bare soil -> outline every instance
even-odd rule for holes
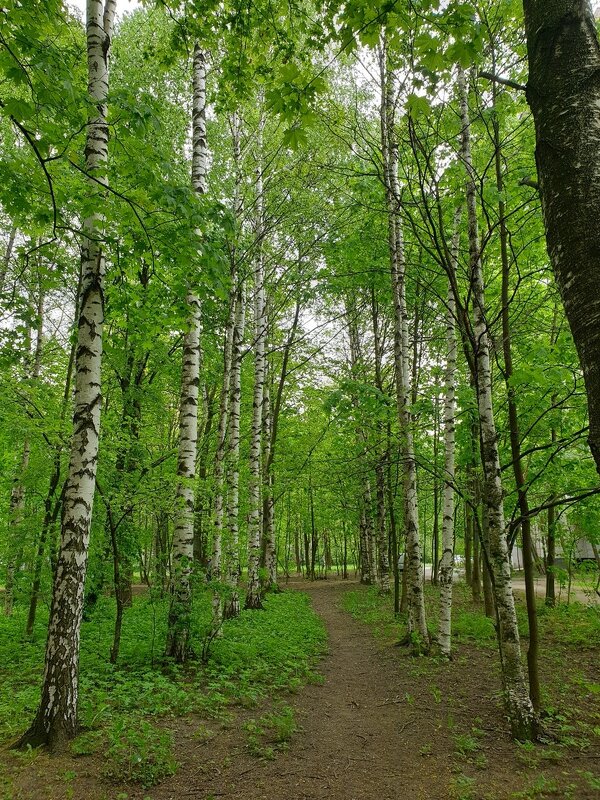
[[[215,720],[181,719],[168,725],[175,731],[180,767],[176,775],[153,789],[113,785],[99,777],[101,766],[98,757],[51,757],[40,752],[26,763],[22,757],[7,755],[14,789],[1,800],[179,800],[196,797],[200,800],[393,800],[508,800],[514,798],[572,798],[576,800],[598,800],[598,789],[592,788],[591,773],[599,777],[600,750],[591,746],[556,747],[551,745],[523,748],[510,741],[499,698],[500,687],[495,649],[463,645],[452,662],[412,657],[405,648],[395,647],[388,638],[376,637],[368,626],[353,619],[341,606],[342,593],[358,585],[348,581],[292,582],[291,586],[310,593],[315,610],[323,617],[329,634],[329,652],[322,664],[323,684],[307,686],[289,699],[299,726],[286,751],[269,760],[251,754],[242,723],[265,712],[259,709],[236,711],[234,718],[221,724]],[[584,656],[586,674],[599,681],[597,654]],[[598,696],[590,713],[598,718]],[[199,729],[210,730],[210,736],[198,736]]]

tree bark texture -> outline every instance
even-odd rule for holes
[[[440,597],[440,612],[438,641],[442,655],[449,658],[451,654],[451,623],[454,558],[454,489],[455,467],[455,427],[456,405],[455,388],[457,359],[456,308],[452,281],[449,281],[446,311],[446,360],[444,410],[444,476],[442,510],[442,552],[439,571]],[[451,270],[455,273],[458,256],[460,214],[460,208],[455,215]]]
[[[520,642],[511,579],[510,561],[504,521],[503,495],[497,433],[494,419],[489,337],[485,312],[483,269],[479,245],[476,192],[476,179],[471,156],[470,127],[466,79],[463,69],[458,67],[458,79],[461,125],[462,159],[467,172],[466,196],[469,239],[469,254],[473,300],[477,397],[480,440],[484,479],[483,494],[486,537],[486,562],[490,567],[497,613],[497,632],[506,705],[512,732],[515,738],[528,740],[535,737],[535,719],[522,668]]]
[[[409,357],[408,317],[406,301],[406,270],[402,224],[400,216],[400,189],[398,179],[398,150],[394,132],[394,77],[387,65],[385,46],[381,55],[381,87],[382,93],[380,109],[381,140],[388,219],[388,239],[390,258],[391,283],[394,308],[394,361],[396,376],[396,399],[401,441],[401,455],[403,467],[404,511],[406,551],[404,570],[406,582],[408,619],[408,635],[416,639],[415,645],[419,649],[429,649],[429,635],[426,622],[420,537],[419,532],[417,489],[417,473],[412,426]]]
[[[589,0],[523,0],[529,67],[527,97],[535,121],[538,179],[549,255],[561,294],[566,314],[583,370],[588,400],[590,428],[588,442],[600,473],[600,225],[600,48],[594,15]]]
[[[104,286],[105,260],[101,242],[104,228],[103,206],[107,183],[108,147],[107,103],[108,91],[108,59],[116,4],[114,0],[86,0],[86,23],[88,92],[94,111],[88,120],[85,151],[86,169],[90,177],[88,188],[90,200],[95,200],[95,211],[83,221],[81,285],[75,370],[73,433],[68,473],[63,502],[60,547],[57,558],[47,638],[41,702],[32,725],[20,741],[21,746],[47,744],[55,748],[77,734],[79,646],[92,511],[95,490],[100,426],[102,339],[104,316]]]

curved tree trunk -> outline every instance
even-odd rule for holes
[[[588,442],[600,473],[600,225],[600,149],[600,45],[591,3],[586,0],[523,0],[529,67],[527,98],[533,114],[536,133],[536,161],[548,251],[562,297],[566,314],[583,370],[588,400],[590,427]]]

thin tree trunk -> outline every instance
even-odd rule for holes
[[[502,152],[498,114],[494,113],[492,123],[495,151],[495,162],[496,184],[498,192],[498,211],[502,273],[502,286],[501,290],[502,304],[502,320],[504,371],[507,395],[512,466],[517,490],[519,511],[522,519],[521,526],[529,637],[527,656],[530,698],[535,712],[539,711],[541,702],[538,663],[539,640],[534,578],[534,567],[532,553],[533,547],[527,490],[521,455],[521,439],[515,387],[511,383],[513,371],[509,305],[510,262],[508,248],[508,231],[506,221],[506,206],[503,198],[504,182],[502,171]],[[492,89],[494,110],[496,107],[497,84],[493,83]]]
[[[385,495],[386,487],[384,461],[384,456],[378,457],[375,465],[376,487],[376,533],[378,549],[378,560],[379,588],[382,593],[386,594],[390,592],[389,557],[389,539],[386,529],[386,514]],[[371,294],[371,311],[374,347],[375,373],[375,384],[383,398],[384,392],[382,373],[382,346],[378,307],[375,296],[375,291],[372,287]],[[383,449],[382,436],[383,423],[377,421],[377,429],[378,447]]]
[[[95,210],[83,222],[84,239],[82,247],[81,292],[75,371],[75,387],[72,447],[63,505],[61,540],[57,561],[47,640],[41,702],[32,725],[19,741],[19,746],[47,744],[58,747],[77,733],[79,645],[92,510],[95,490],[100,422],[101,390],[100,376],[102,356],[103,298],[105,263],[101,242],[104,226],[103,208],[107,178],[108,147],[107,102],[108,90],[108,57],[116,4],[114,0],[87,0],[86,17],[88,88],[93,114],[88,122],[85,154],[87,171],[90,175],[89,190],[90,201],[95,199]]]
[[[15,237],[16,239],[17,228],[13,225],[10,230],[7,245],[0,269],[0,295],[2,294],[6,277],[10,264],[14,247]]]
[[[189,291],[186,302],[192,316],[184,336],[180,407],[180,438],[178,452],[178,483],[176,495],[175,523],[172,547],[171,601],[169,610],[167,640],[165,654],[179,663],[185,662],[190,650],[190,633],[192,602],[192,577],[194,534],[194,485],[196,454],[198,413],[200,305],[197,295]]]
[[[498,442],[493,410],[492,381],[488,332],[485,311],[483,272],[479,243],[476,201],[476,180],[472,163],[466,81],[464,71],[459,66],[458,77],[461,120],[462,158],[468,177],[466,194],[468,219],[471,284],[473,294],[477,376],[477,394],[482,461],[484,476],[483,496],[487,552],[486,561],[490,568],[497,612],[497,632],[506,705],[513,736],[518,739],[533,739],[536,734],[536,720],[524,678],[521,660],[520,640],[511,581],[510,561],[504,521],[503,498]]]
[[[440,613],[438,638],[441,654],[449,659],[451,653],[451,623],[454,556],[454,489],[455,467],[455,426],[456,404],[455,390],[457,355],[456,318],[456,306],[453,289],[453,282],[449,281],[446,312],[446,361],[444,411],[444,477],[442,511],[442,553],[439,578],[440,584]],[[461,212],[459,208],[455,215],[451,270],[455,273],[458,254],[460,232],[459,228]]]
[[[406,547],[405,570],[407,589],[408,621],[408,636],[418,650],[427,650],[429,646],[429,635],[426,622],[418,515],[416,462],[412,427],[409,357],[408,317],[406,303],[406,272],[402,226],[400,215],[400,193],[398,181],[398,151],[394,136],[394,79],[387,65],[387,53],[384,45],[381,55],[381,137],[385,176],[385,184],[388,215],[388,237],[390,258],[392,291],[394,306],[394,360],[396,375],[396,400],[401,439],[401,452],[404,474],[404,508]]]
[[[214,473],[214,523],[211,568],[211,580],[218,585],[222,578],[222,566],[224,519],[226,503],[224,481],[227,451],[227,436],[229,419],[230,401],[232,394],[232,355],[236,321],[237,297],[236,275],[232,274],[229,307],[223,350],[223,376],[220,401]],[[220,631],[223,611],[221,591],[218,587],[213,593],[213,628]]]
[[[244,280],[239,268],[237,248],[235,242],[230,254],[231,270],[231,304],[230,311],[232,315],[230,369],[228,410],[227,450],[225,458],[225,478],[224,482],[227,525],[223,528],[222,535],[215,540],[215,547],[219,547],[222,560],[221,570],[226,588],[220,611],[216,606],[217,598],[215,598],[215,621],[219,621],[220,613],[225,620],[240,614],[239,585],[240,574],[239,541],[239,464],[242,348],[244,338],[245,310]],[[232,212],[237,224],[241,227],[243,206],[242,184],[241,127],[238,111],[231,115],[230,121],[232,152],[235,176],[235,182]]]
[[[6,616],[11,616],[13,609],[16,572],[21,570],[23,555],[23,532],[22,528],[25,503],[25,490],[24,479],[28,470],[31,451],[31,441],[28,433],[24,441],[20,466],[12,487],[10,501],[8,536],[9,555],[7,565],[4,598],[4,612]],[[44,311],[44,293],[42,289],[42,282],[40,277],[35,312],[36,318],[36,332],[35,345],[32,364],[30,351],[31,341],[31,329],[28,327],[26,361],[28,365],[29,379],[36,384],[40,375],[43,339]],[[35,310],[32,305],[31,312]]]
[[[245,303],[243,281],[238,275],[236,295],[235,321],[233,334],[229,423],[229,438],[227,483],[227,534],[225,540],[225,580],[227,587],[227,595],[223,608],[223,617],[227,619],[238,616],[240,612],[239,585],[240,573],[239,538],[239,481],[240,435],[241,380],[242,352],[245,317]]]
[[[264,259],[262,241],[264,234],[264,207],[262,163],[262,131],[264,123],[262,117],[259,126],[259,154],[256,185],[256,209],[255,236],[257,247],[254,263],[254,386],[250,449],[249,511],[248,520],[248,576],[245,607],[249,609],[262,609],[260,577],[260,546],[262,523],[261,490],[261,474],[263,445],[262,428],[265,376],[265,350],[267,329]]]

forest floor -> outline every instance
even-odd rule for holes
[[[383,610],[390,604],[354,582],[329,581],[291,582],[290,587],[307,592],[328,630],[328,652],[320,666],[324,682],[308,684],[288,698],[284,709],[275,702],[259,708],[237,710],[217,720],[190,716],[164,722],[176,735],[175,753],[180,765],[175,775],[152,788],[110,784],[100,777],[99,757],[31,755],[29,767],[21,769],[9,800],[221,800],[393,800],[520,800],[549,798],[596,799],[600,789],[600,710],[598,706],[600,679],[597,650],[578,650],[577,663],[561,657],[567,653],[563,642],[552,643],[552,654],[542,661],[542,679],[587,721],[582,729],[557,712],[552,725],[562,727],[561,741],[536,746],[514,744],[508,734],[501,707],[497,653],[492,642],[458,638],[455,657],[450,663],[434,658],[414,658],[406,648],[393,646],[399,629]]]

